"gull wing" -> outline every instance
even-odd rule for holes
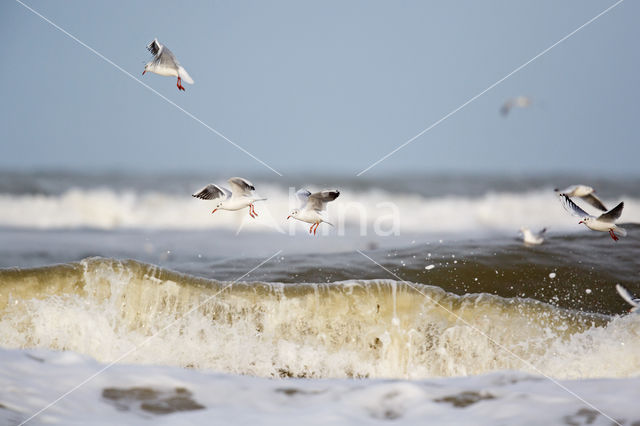
[[[500,111],[501,115],[505,116],[509,114],[510,111],[513,106],[513,101],[510,99],[508,99],[502,106],[500,109]]]
[[[618,219],[621,215],[624,206],[624,202],[620,202],[618,205],[609,211],[599,216],[598,219],[599,220],[607,222],[613,222]]]
[[[640,299],[637,299],[633,297],[633,296],[626,288],[619,284],[616,284],[616,289],[620,296],[629,304],[634,307],[640,307]]]
[[[231,177],[228,181],[231,187],[232,193],[237,196],[244,196],[250,194],[251,191],[255,190],[254,185],[249,181],[243,178],[239,177]]]
[[[341,193],[337,190],[326,190],[318,192],[309,195],[308,200],[308,206],[307,208],[318,211],[321,211],[325,209],[327,203],[336,199]]]
[[[560,200],[563,206],[567,212],[574,216],[582,218],[587,217],[593,217],[578,206],[565,194],[559,194]]]
[[[231,196],[231,192],[225,188],[214,184],[210,184],[208,185],[192,195],[194,197],[205,200],[211,200],[219,198],[228,198]]]
[[[177,59],[170,49],[158,42],[155,38],[146,48],[154,55],[153,64],[158,67],[165,67],[169,68],[178,69],[180,65]]]
[[[303,209],[306,205],[308,203],[309,197],[312,193],[306,189],[301,189],[296,192],[296,196],[298,199],[300,204],[298,208]]]
[[[575,190],[577,187],[577,185],[572,185],[562,190],[558,189],[559,188],[554,189],[554,191],[559,193],[560,195],[565,194],[571,195]]]
[[[157,56],[161,51],[163,47],[158,41],[157,38],[153,38],[155,39],[147,46],[147,49],[155,56]]]
[[[582,198],[588,203],[594,207],[598,209],[606,212],[608,210],[599,198],[598,198],[593,192],[583,197],[580,198]]]

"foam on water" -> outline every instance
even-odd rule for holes
[[[22,271],[3,271],[0,277],[0,346],[15,348],[41,348],[72,351],[92,356],[102,362],[112,361],[139,345],[123,362],[172,365],[267,377],[387,377],[420,379],[444,376],[462,376],[502,370],[516,370],[562,378],[627,377],[637,374],[640,363],[640,315],[608,318],[564,310],[528,299],[507,299],[484,294],[456,296],[437,287],[403,283],[387,280],[353,280],[328,284],[226,283],[190,277],[143,264],[92,258],[76,264]]]
[[[71,352],[59,353],[42,350],[21,351],[0,349],[0,385],[12,391],[0,394],[0,423],[20,424],[63,395],[57,403],[30,420],[28,424],[148,425],[221,424],[301,425],[362,425],[393,421],[406,425],[441,424],[445,425],[546,424],[591,424],[595,425],[636,424],[640,419],[637,408],[640,391],[640,378],[564,381],[559,384],[541,377],[514,372],[502,372],[470,377],[405,381],[365,379],[361,380],[332,379],[326,380],[274,380],[185,369],[175,367],[117,364],[109,368],[89,358]]]
[[[256,203],[256,210],[260,215],[257,220],[250,219],[246,211],[238,212],[219,211],[212,215],[213,203],[195,199],[186,194],[179,196],[173,193],[125,190],[102,188],[69,189],[58,195],[0,195],[0,226],[44,229],[63,228],[86,228],[111,229],[130,228],[153,229],[195,229],[222,228],[235,230],[242,226],[246,230],[274,232],[284,232],[291,226],[303,226],[285,220],[291,209],[298,206],[292,191],[275,185],[259,185],[260,195],[268,197],[268,201]],[[576,229],[576,221],[562,209],[550,187],[520,193],[490,192],[478,197],[456,196],[425,197],[417,194],[391,192],[379,189],[371,189],[364,191],[343,191],[337,203],[329,203],[328,218],[338,225],[338,232],[345,227],[353,227],[362,232],[375,232],[391,235],[397,232],[452,232],[473,233],[499,230],[511,232],[525,226],[532,228],[551,227],[555,230],[564,229]],[[625,198],[624,222],[640,222],[640,198]],[[612,205],[616,200],[604,200]]]

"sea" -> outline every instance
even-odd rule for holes
[[[640,318],[615,291],[618,283],[640,298],[640,178],[567,175],[514,175],[401,173],[392,175],[244,175],[267,200],[255,202],[256,219],[245,210],[212,212],[216,203],[190,196],[209,183],[226,184],[226,174],[166,173],[8,172],[0,172],[0,424],[255,425],[367,425],[372,424],[437,425],[640,425]],[[607,233],[590,231],[564,210],[554,190],[574,184],[590,184],[609,209],[625,201],[620,224],[629,234],[615,242]],[[299,205],[295,193],[300,189],[339,189],[340,196],[329,204],[316,234],[309,233],[309,224],[286,218]],[[521,228],[547,229],[541,246],[522,243]],[[579,199],[575,201],[594,216],[600,213]]]

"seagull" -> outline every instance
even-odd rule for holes
[[[626,288],[619,284],[616,284],[616,289],[621,297],[628,303],[633,307],[628,312],[636,312],[640,313],[640,298],[634,298],[633,296]]]
[[[553,190],[561,195],[565,195],[569,197],[577,197],[581,198],[588,203],[594,207],[598,209],[606,212],[608,210],[599,198],[595,194],[594,188],[584,185],[573,185],[568,187],[563,190],[557,188]]]
[[[547,229],[548,228],[544,228],[534,234],[529,228],[524,227],[520,229],[523,236],[523,240],[525,244],[538,245],[542,244],[544,240],[543,236]]]
[[[341,193],[337,190],[324,190],[319,192],[313,193],[305,189],[301,189],[296,193],[296,197],[300,200],[300,206],[298,209],[294,209],[287,218],[288,219],[292,217],[301,221],[313,224],[310,227],[309,233],[316,235],[317,228],[320,223],[324,222],[332,226],[334,226],[322,218],[321,211],[325,210],[327,203],[336,199]]]
[[[153,60],[147,63],[142,74],[143,76],[147,71],[164,76],[172,76],[177,77],[177,86],[179,90],[186,91],[181,82],[183,78],[188,84],[194,84],[194,82],[187,72],[180,64],[172,52],[165,46],[159,43],[156,37],[147,47],[147,48],[154,56]]]
[[[219,209],[223,210],[236,211],[249,206],[249,214],[253,219],[259,215],[255,212],[253,202],[266,200],[266,198],[258,198],[252,193],[255,189],[252,183],[245,179],[240,177],[233,177],[228,180],[231,190],[215,184],[209,184],[191,196],[205,200],[215,200],[220,199],[212,213],[213,214]]]
[[[620,240],[616,235],[625,236],[627,235],[626,230],[615,225],[614,221],[620,217],[624,206],[624,202],[621,202],[615,207],[609,211],[597,217],[591,215],[587,213],[578,206],[565,194],[560,194],[560,198],[564,208],[571,214],[577,217],[581,217],[581,220],[577,223],[583,224],[592,230],[604,232],[608,232],[614,241]]]
[[[500,110],[500,111],[503,116],[507,116],[512,108],[516,107],[525,108],[531,106],[531,99],[526,96],[516,96],[518,97],[508,99],[503,105]]]

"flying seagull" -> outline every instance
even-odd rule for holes
[[[634,298],[633,296],[626,288],[619,284],[616,284],[616,289],[621,297],[628,303],[632,306],[628,312],[636,312],[640,313],[640,298]]]
[[[256,197],[253,193],[255,189],[252,183],[245,179],[240,177],[233,177],[228,180],[231,190],[215,184],[210,184],[200,190],[191,196],[205,200],[219,200],[211,214],[219,210],[223,210],[236,211],[249,206],[249,215],[253,218],[258,216],[254,208],[253,202],[267,200],[263,198]]]
[[[507,116],[511,110],[515,107],[524,108],[531,106],[531,99],[526,96],[518,96],[514,98],[507,99],[501,108],[500,111],[503,116]]]
[[[614,222],[620,217],[624,206],[624,202],[621,202],[615,207],[609,211],[597,217],[591,215],[587,213],[578,206],[565,194],[560,194],[560,199],[564,208],[571,214],[582,219],[577,223],[583,224],[590,229],[595,231],[608,232],[614,241],[620,240],[617,236],[626,236],[627,234],[626,230],[617,226]]]
[[[569,197],[578,197],[582,199],[594,207],[598,209],[606,212],[608,210],[599,198],[595,194],[594,188],[584,185],[573,185],[568,187],[563,190],[556,188],[555,191],[560,195],[565,195]]]
[[[160,75],[177,77],[177,85],[178,89],[184,91],[185,89],[181,83],[182,79],[192,85],[194,82],[185,69],[180,64],[172,52],[165,46],[159,43],[156,37],[147,47],[147,48],[154,56],[153,60],[147,63],[142,74],[143,75],[147,72],[151,72]]]
[[[319,192],[313,193],[305,189],[301,189],[295,194],[300,201],[300,206],[298,209],[294,209],[287,218],[288,219],[292,217],[298,220],[312,224],[309,231],[315,235],[319,224],[323,222],[333,226],[333,225],[322,218],[321,212],[326,208],[327,203],[336,199],[341,193],[337,190],[324,190]]]

